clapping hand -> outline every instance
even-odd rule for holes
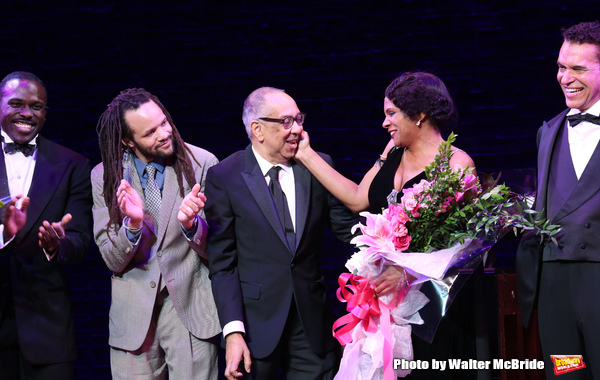
[[[203,208],[205,204],[206,200],[206,196],[200,191],[200,184],[195,184],[191,192],[186,195],[181,204],[179,208],[178,216],[178,220],[181,222],[182,226],[188,230],[193,229],[195,221],[198,214]]]
[[[26,222],[27,215],[26,214],[30,199],[27,197],[24,198],[20,209],[15,206],[16,203],[23,195],[18,195],[10,201],[2,210],[2,219],[4,227],[4,242],[8,241],[22,229]]]
[[[117,199],[121,212],[126,216],[130,218],[130,222],[129,227],[137,229],[141,228],[144,214],[144,203],[140,196],[137,192],[126,180],[122,179],[120,185],[117,190]]]
[[[50,223],[47,220],[43,221],[42,226],[40,226],[38,235],[39,239],[39,246],[43,249],[48,253],[53,253],[59,248],[61,240],[63,240],[66,236],[65,228],[72,218],[71,214],[67,213],[62,218],[60,222],[56,222]]]

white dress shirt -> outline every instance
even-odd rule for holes
[[[291,219],[292,219],[294,230],[296,229],[296,224],[295,215],[296,217],[295,184],[294,175],[292,167],[289,163],[274,165],[259,155],[252,146],[252,150],[267,184],[267,187],[270,183],[270,178],[267,174],[270,169],[274,166],[278,166],[282,168],[279,172],[279,180],[283,191],[286,196]],[[227,324],[223,327],[223,337],[235,332],[245,333],[245,328],[243,322],[238,320],[227,322]]]
[[[585,121],[583,121],[573,128],[569,122],[568,131],[568,136],[570,151],[577,178],[580,178],[600,140],[600,125]],[[584,113],[599,116],[600,112],[600,101],[598,101]],[[576,109],[571,109],[567,114],[568,116],[580,113],[580,111]]]
[[[296,214],[295,199],[295,186],[294,175],[292,167],[289,163],[274,165],[269,162],[257,153],[252,146],[253,152],[261,169],[267,185],[270,185],[270,178],[267,174],[270,169],[274,166],[278,166],[282,168],[279,172],[279,179],[282,190],[287,198],[288,206],[294,229],[296,229],[296,222],[295,218]]]

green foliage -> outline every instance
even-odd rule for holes
[[[417,216],[404,206],[412,221],[405,223],[412,240],[408,251],[422,252],[449,247],[468,238],[483,238],[493,242],[505,232],[512,229],[515,233],[527,229],[535,230],[539,234],[554,240],[554,235],[560,230],[559,226],[551,225],[537,213],[531,209],[523,208],[526,203],[523,197],[514,193],[506,186],[486,175],[482,175],[481,181],[474,177],[471,167],[465,170],[454,170],[450,166],[450,159],[452,155],[452,143],[456,140],[453,133],[439,146],[439,152],[434,161],[425,170],[427,181],[423,187],[423,191],[414,197],[419,203]]]

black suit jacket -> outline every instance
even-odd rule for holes
[[[562,229],[556,237],[558,245],[548,241],[543,245],[539,245],[539,238],[530,232],[525,233],[518,248],[516,260],[518,279],[518,287],[519,299],[523,322],[527,326],[533,309],[536,305],[539,286],[541,264],[545,250],[558,260],[579,261],[600,261],[600,178],[600,143],[596,148],[589,162],[569,197],[552,218],[551,223],[560,225]],[[538,151],[538,171],[535,210],[541,212],[543,217],[547,217],[546,213],[548,200],[547,195],[549,177],[553,152],[560,128],[566,121],[567,109],[548,122],[544,122],[538,131],[537,139]]]
[[[283,228],[280,223],[266,182],[250,146],[244,151],[239,151],[208,170],[206,182],[206,217],[211,230],[208,245],[210,275],[220,320],[222,326],[233,320],[243,321],[246,329],[245,339],[253,356],[262,359],[273,351],[281,336],[285,325],[292,300],[295,300],[305,332],[314,351],[321,355],[333,349],[335,345],[331,331],[331,314],[326,285],[321,269],[321,251],[324,232],[328,222],[337,237],[349,242],[351,236],[350,229],[357,217],[335,199],[300,163],[292,162],[295,180],[296,206],[296,249],[294,254],[287,247]]]
[[[0,257],[2,277],[0,281],[0,322],[7,311],[7,301],[12,293],[21,350],[31,363],[44,364],[75,360],[76,349],[69,292],[67,287],[63,264],[81,261],[87,252],[91,237],[91,209],[92,205],[90,175],[91,168],[88,159],[39,135],[36,164],[28,196],[31,200],[27,213],[27,223],[10,244],[2,250]],[[43,221],[58,222],[67,213],[71,213],[73,218],[66,228],[66,238],[62,241],[56,257],[49,263],[38,243],[38,233]],[[0,183],[6,183],[6,171],[4,155],[0,153]]]

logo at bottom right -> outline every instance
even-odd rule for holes
[[[582,355],[550,355],[551,359],[554,364],[554,371],[555,375],[559,375],[581,369],[586,367]]]

